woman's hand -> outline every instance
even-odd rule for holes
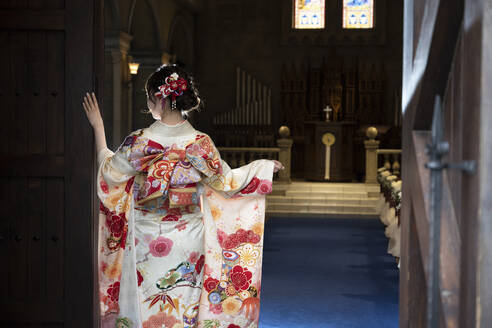
[[[93,91],[92,94],[86,93],[84,100],[83,105],[85,112],[90,124],[94,130],[96,151],[97,155],[103,149],[107,148],[104,126],[102,117],[99,108],[97,100]]]
[[[276,160],[272,160],[274,163],[274,171],[273,171],[274,173],[280,170],[281,169],[285,169],[285,168],[282,163]]]
[[[86,93],[86,96],[84,98],[83,106],[87,117],[90,123],[94,130],[101,128],[104,129],[103,121],[95,94],[92,91],[92,94]]]

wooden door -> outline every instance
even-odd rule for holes
[[[475,161],[478,169],[472,174],[459,169],[443,169],[440,213],[439,291],[437,301],[437,327],[492,327],[492,186],[492,135],[490,127],[492,123],[492,73],[490,62],[492,55],[492,37],[488,23],[492,15],[490,1],[481,0],[449,1],[405,0],[404,29],[403,120],[403,168],[402,245],[400,283],[400,327],[426,327],[428,311],[427,293],[430,282],[429,267],[431,213],[430,172],[425,166],[429,159],[426,150],[431,138],[431,131],[436,94],[443,98],[442,110],[444,138],[449,144],[449,150],[443,158],[443,162],[458,164],[464,161]]]
[[[59,0],[11,0],[0,2],[0,102],[2,127],[0,180],[2,208],[0,227],[0,327],[93,327],[95,313],[94,290],[93,221],[94,215],[94,164],[93,137],[82,107],[82,98],[85,91],[94,90],[102,69],[103,46],[100,1],[76,0],[69,1]]]

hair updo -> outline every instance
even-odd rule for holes
[[[187,116],[190,111],[201,109],[203,104],[201,100],[192,75],[185,71],[184,69],[173,64],[174,65],[162,65],[153,73],[147,78],[145,85],[145,90],[147,95],[151,102],[155,104],[160,98],[156,97],[155,93],[159,92],[159,87],[165,83],[166,78],[175,73],[186,80],[188,87],[180,96],[176,96],[176,110],[179,110]],[[171,101],[171,96],[165,98],[166,101]]]

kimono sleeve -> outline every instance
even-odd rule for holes
[[[99,198],[105,207],[113,210],[115,205],[108,201],[108,198],[115,200],[115,194],[120,194],[127,189],[126,186],[134,176],[138,173],[129,162],[127,153],[132,144],[131,141],[134,135],[129,135],[115,153],[107,148],[101,149],[97,155],[98,169],[97,179],[98,177],[97,189]],[[107,197],[110,195],[114,195],[111,197]]]
[[[98,184],[98,195],[101,196],[100,192],[105,193],[105,189],[113,188],[127,182],[138,173],[130,164],[124,152],[120,150],[114,152],[107,148],[101,150],[97,156],[98,168],[98,174],[102,179],[102,184]],[[105,183],[108,186],[104,186]]]
[[[202,182],[217,191],[221,193],[224,197],[229,198],[270,193],[272,190],[272,185],[274,162],[266,159],[261,159],[253,161],[246,165],[233,169],[222,159],[218,150],[209,136],[205,134],[197,136],[195,142],[186,147],[186,156],[193,166],[203,174]]]
[[[97,193],[100,200],[98,250],[99,292],[99,302],[102,322],[111,321],[111,316],[119,312],[119,300],[118,296],[122,269],[122,261],[127,237],[129,233],[128,220],[131,214],[132,203],[133,183],[135,176],[138,172],[134,169],[128,160],[127,152],[131,149],[133,137],[128,137],[115,153],[107,148],[100,150],[97,155],[98,166],[97,179]]]

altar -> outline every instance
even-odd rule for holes
[[[344,181],[352,181],[356,178],[354,170],[354,159],[353,155],[354,147],[354,141],[356,122],[346,121],[329,122],[323,121],[305,121],[305,152],[306,156],[305,171],[305,179],[313,181],[339,182]]]

